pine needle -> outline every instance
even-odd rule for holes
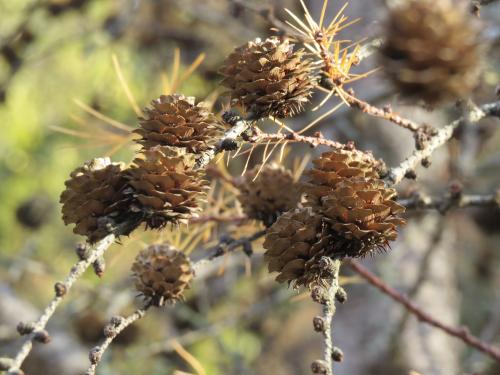
[[[318,123],[325,118],[326,118],[332,114],[343,105],[343,103],[339,103],[329,110],[320,116],[318,117],[297,133],[298,134],[300,135],[314,126]]]
[[[170,84],[169,80],[168,75],[166,72],[162,72],[160,75],[162,83],[163,91],[163,92],[165,95],[169,95],[171,93],[170,88]]]
[[[126,125],[107,116],[85,104],[79,100],[77,99],[73,99],[74,102],[82,109],[91,115],[100,120],[116,128],[129,132],[133,129],[132,128]]]
[[[174,340],[171,341],[171,345],[174,351],[187,363],[193,368],[198,375],[206,375],[206,371],[205,370],[199,361],[182,346],[178,341],[174,339]]]
[[[180,65],[180,50],[177,46],[174,51],[174,59],[172,67],[171,77],[172,83],[172,93],[175,93],[177,89],[178,81],[179,83],[178,77]]]
[[[184,72],[179,80],[179,82],[184,82],[199,66],[204,60],[206,56],[205,53],[200,53],[196,58]]]
[[[137,104],[137,103],[124,76],[119,62],[116,54],[113,54],[112,57],[115,72],[118,78],[128,100],[131,106],[138,117],[142,117],[143,113]]]

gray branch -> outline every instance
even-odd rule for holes
[[[33,346],[33,342],[39,337],[40,333],[44,331],[47,324],[66,294],[74,284],[94,262],[101,257],[113,242],[115,238],[115,234],[110,234],[95,245],[87,258],[76,263],[71,269],[65,280],[61,283],[55,284],[61,287],[54,297],[47,306],[37,321],[33,322],[30,326],[31,333],[28,334],[26,339],[14,358],[10,368],[8,369],[9,373],[19,373],[22,364],[30,352]]]
[[[475,123],[486,117],[500,117],[500,102],[494,102],[492,103],[485,104],[471,111],[468,116],[460,118],[447,125],[439,130],[436,135],[432,136],[426,145],[422,150],[417,150],[399,165],[391,169],[386,179],[387,179],[390,184],[397,184],[402,181],[409,171],[414,171],[418,164],[432,155],[433,152],[452,138],[455,130],[461,125],[467,121]]]
[[[141,309],[136,310],[133,314],[125,318],[118,317],[112,318],[110,323],[105,331],[106,339],[102,343],[102,344],[94,348],[90,352],[89,357],[91,365],[86,372],[86,375],[94,375],[97,367],[101,360],[104,353],[118,335],[129,326],[138,320],[145,316],[146,312],[149,307],[149,305]]]

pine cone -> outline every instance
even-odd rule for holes
[[[170,303],[174,303],[179,300],[183,300],[183,294],[184,290],[189,288],[189,284],[193,278],[194,275],[190,261],[185,255],[167,244],[152,245],[140,252],[137,256],[132,266],[132,270],[136,288],[144,297],[146,300],[156,306],[162,306],[165,302]]]
[[[137,142],[142,145],[144,149],[148,149],[158,146],[167,146],[184,148],[191,153],[200,153],[214,146],[215,142],[221,137],[224,131],[224,125],[201,103],[195,104],[195,98],[176,94],[167,96],[163,95],[159,98],[151,102],[152,108],[145,108],[145,117],[140,119],[140,128],[133,132],[142,136]]]
[[[309,205],[314,207],[321,205],[320,199],[331,191],[338,183],[346,178],[356,177],[373,178],[379,178],[379,174],[378,170],[380,163],[373,158],[371,154],[358,151],[347,151],[342,150],[338,151],[332,151],[323,153],[319,158],[313,160],[314,168],[305,173],[310,177],[310,181],[303,186],[306,193],[306,199]]]
[[[266,250],[264,258],[268,265],[269,272],[280,272],[276,279],[279,283],[287,282],[295,287],[303,285],[310,286],[320,283],[322,276],[317,266],[321,256],[327,255],[328,247],[328,239],[322,236],[322,218],[314,213],[311,208],[302,208],[289,211],[280,216],[277,220],[269,229],[263,245]]]
[[[247,216],[251,218],[263,221],[265,225],[271,225],[280,214],[295,207],[299,201],[300,197],[300,191],[290,171],[277,164],[266,164],[262,169],[258,177],[254,179],[259,170],[260,166],[257,166],[245,174],[242,182],[238,187],[240,193],[238,198]]]
[[[331,248],[328,253],[337,259],[345,256],[354,257],[360,257],[376,251],[385,251],[390,241],[396,240],[397,235],[397,227],[405,224],[405,220],[397,216],[406,209],[393,200],[396,196],[396,191],[392,188],[386,188],[383,180],[359,177],[353,178],[345,178],[337,183],[333,191],[321,199],[322,206],[320,210],[328,227],[328,233],[330,237]]]
[[[65,182],[66,188],[62,193],[60,197],[60,203],[62,203],[62,215],[63,220],[66,225],[73,223],[76,224],[73,230],[74,233],[87,236],[89,242],[93,243],[105,237],[110,232],[102,224],[100,225],[99,219],[107,215],[112,216],[117,216],[121,206],[115,203],[124,201],[124,197],[122,193],[122,189],[125,184],[125,180],[122,172],[123,164],[111,163],[109,158],[97,158],[86,163],[81,167],[74,170],[70,175],[71,178]]]
[[[144,159],[138,158],[134,159],[134,166],[127,172],[128,182],[131,188],[126,189],[126,194],[132,196],[134,201],[131,210],[143,212],[147,227],[155,229],[162,228],[168,223],[185,223],[200,210],[199,204],[206,192],[206,182],[202,178],[202,172],[193,170],[195,160],[193,155],[186,154],[184,150],[176,148],[158,146],[143,152]]]
[[[292,116],[302,111],[304,104],[309,101],[316,80],[313,74],[311,61],[304,58],[304,50],[293,51],[293,46],[288,40],[280,41],[276,36],[262,41],[258,39],[237,48],[226,59],[220,72],[224,79],[221,84],[228,88],[232,103],[239,104],[256,119],[272,116],[279,118],[284,118]]]
[[[461,7],[448,0],[410,0],[392,11],[386,27],[386,40],[382,50],[382,63],[386,70],[388,76],[396,87],[404,96],[414,99],[422,99],[427,104],[432,106],[464,97],[475,87],[478,81],[484,48],[481,44],[478,29],[472,17]]]

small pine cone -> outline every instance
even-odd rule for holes
[[[466,10],[448,0],[410,0],[392,11],[386,27],[386,41],[381,50],[381,61],[394,85],[404,96],[413,99],[421,99],[428,105],[433,106],[464,97],[477,85],[484,48],[481,42],[477,24]]]
[[[189,258],[183,253],[178,251],[166,243],[159,245],[152,245],[141,251],[137,256],[132,266],[132,270],[136,288],[144,297],[146,300],[156,306],[162,306],[165,302],[170,303],[174,303],[179,300],[183,300],[183,294],[184,290],[189,288],[189,284],[194,275]]]
[[[108,234],[108,230],[99,225],[99,219],[107,215],[116,216],[120,206],[115,203],[119,202],[123,202],[124,198],[122,193],[122,189],[126,183],[123,173],[123,165],[118,163],[111,163],[109,158],[98,158],[85,163],[83,166],[76,169],[70,174],[70,179],[65,182],[66,188],[62,193],[60,197],[60,203],[62,203],[62,217],[65,224],[76,224],[73,230],[74,233],[86,236],[91,244],[101,239]]]
[[[260,169],[260,165],[245,173],[242,183],[238,187],[240,193],[238,197],[244,211],[248,217],[263,221],[265,225],[271,225],[281,213],[296,207],[300,197],[300,193],[299,188],[290,171],[277,164],[267,164],[262,169],[256,179],[255,177]]]
[[[314,167],[305,174],[310,178],[308,183],[304,184],[304,190],[306,194],[306,200],[310,206],[316,207],[321,205],[321,198],[331,192],[339,182],[347,178],[355,177],[374,178],[379,178],[378,168],[380,163],[374,159],[371,154],[358,151],[342,151],[332,151],[323,153],[319,158],[313,160]]]
[[[345,178],[337,184],[334,190],[322,199],[321,213],[329,228],[327,232],[330,237],[331,248],[329,250],[329,255],[338,258],[346,256],[353,257],[360,257],[376,251],[385,251],[390,241],[396,240],[397,234],[397,227],[406,223],[397,215],[404,212],[405,208],[394,201],[397,192],[392,188],[387,188],[382,180],[359,177],[353,178]]]
[[[269,116],[284,118],[292,116],[302,111],[304,104],[308,102],[316,82],[311,61],[305,58],[305,54],[303,50],[294,51],[293,45],[287,40],[282,41],[274,36],[263,41],[257,39],[237,48],[226,59],[220,72],[224,79],[221,84],[228,88],[232,103],[239,104],[256,119],[264,118]]]
[[[185,148],[188,153],[200,153],[214,146],[215,142],[220,139],[225,129],[223,124],[201,103],[195,104],[195,98],[176,94],[172,95],[163,95],[151,102],[151,108],[144,109],[145,117],[140,119],[140,128],[133,131],[142,137],[136,141],[145,149],[149,149],[158,146],[165,146]]]
[[[205,195],[206,187],[206,182],[202,177],[202,172],[193,170],[194,160],[193,155],[186,154],[184,150],[171,147],[158,146],[143,152],[144,159],[136,158],[133,165],[127,173],[129,188],[124,192],[133,197],[132,211],[141,211],[148,227],[154,229],[162,228],[168,223],[186,223],[200,211],[199,203]]]
[[[295,287],[303,285],[310,287],[320,282],[321,275],[318,271],[318,267],[315,266],[327,248],[327,244],[322,235],[322,220],[321,216],[314,214],[311,208],[302,208],[289,211],[280,216],[277,220],[269,229],[263,245],[266,250],[264,258],[268,265],[269,272],[280,272],[275,280],[281,283],[286,282]]]

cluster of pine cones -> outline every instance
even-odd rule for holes
[[[396,192],[380,179],[380,164],[369,154],[350,149],[325,153],[315,160],[306,183],[298,183],[289,171],[278,165],[259,166],[248,172],[239,186],[239,200],[247,217],[262,221],[268,230],[264,244],[269,270],[279,272],[277,280],[297,286],[321,284],[326,277],[321,268],[321,258],[357,257],[385,250],[397,235],[397,228],[405,222],[398,216],[405,209],[395,202]],[[207,188],[203,170],[196,167],[204,153],[213,149],[226,130],[226,124],[193,98],[175,94],[157,98],[145,112],[136,133],[141,150],[129,166],[102,158],[93,159],[72,172],[60,199],[65,224],[74,224],[74,232],[87,237],[88,243],[95,243],[111,233],[128,234],[143,222],[147,228],[157,229],[186,222],[198,214]],[[411,0],[392,10],[381,55],[389,78],[404,96],[419,99],[431,105],[463,97],[477,85],[479,62],[484,49],[479,41],[479,31],[468,15],[447,0]],[[319,80],[321,66],[302,49],[298,49],[287,39],[272,37],[265,40],[256,39],[237,48],[228,56],[220,70],[231,104],[240,106],[248,120],[254,121],[268,117],[283,118],[292,116],[303,110]],[[153,245],[139,254],[133,266],[137,289],[153,304],[157,305],[182,299],[182,293],[193,277],[193,271],[188,258],[168,245]]]
[[[313,162],[314,166],[311,170],[307,171],[308,181],[301,183],[294,181],[290,172],[274,165],[264,166],[256,177],[257,168],[248,172],[240,186],[239,200],[248,216],[262,221],[267,225],[272,222],[264,241],[265,257],[270,272],[278,272],[277,282],[287,282],[294,286],[304,285],[309,287],[325,284],[329,276],[321,266],[321,258],[341,259],[345,257],[360,257],[386,250],[390,242],[397,238],[397,228],[406,222],[398,216],[405,211],[404,207],[395,202],[396,191],[386,186],[380,178],[381,163],[375,160],[371,154],[355,150],[339,150],[324,153]]]
[[[106,158],[93,159],[71,173],[71,177],[66,183],[66,188],[61,197],[64,224],[75,224],[74,232],[86,236],[90,243],[98,241],[109,233],[108,221],[112,218],[114,226],[130,220],[131,216],[137,215],[136,223],[145,222],[146,226],[153,229],[162,228],[169,223],[174,224],[187,222],[191,217],[196,216],[200,208],[199,203],[203,199],[206,188],[203,172],[194,168],[197,158],[200,154],[213,146],[214,142],[222,136],[225,126],[201,103],[195,104],[195,98],[178,95],[160,96],[151,103],[151,108],[146,108],[144,118],[140,118],[140,128],[134,131],[141,137],[135,141],[143,147],[130,166],[126,167],[120,163],[112,163]]]
[[[128,234],[143,222],[148,228],[160,229],[169,224],[185,223],[198,213],[207,188],[202,171],[195,168],[196,162],[201,153],[213,147],[225,130],[225,125],[201,103],[196,104],[194,98],[181,95],[162,96],[151,103],[151,107],[144,110],[144,117],[140,119],[140,126],[135,132],[141,137],[135,141],[143,147],[130,166],[126,167],[123,163],[111,163],[108,158],[95,158],[73,171],[66,183],[66,189],[61,195],[62,211],[65,224],[75,224],[74,233],[86,236],[89,243],[97,242],[112,232],[116,234]],[[151,304],[160,305],[167,301],[172,302],[180,298],[193,275],[189,262],[180,251],[159,246],[140,253],[133,267],[137,288]]]

